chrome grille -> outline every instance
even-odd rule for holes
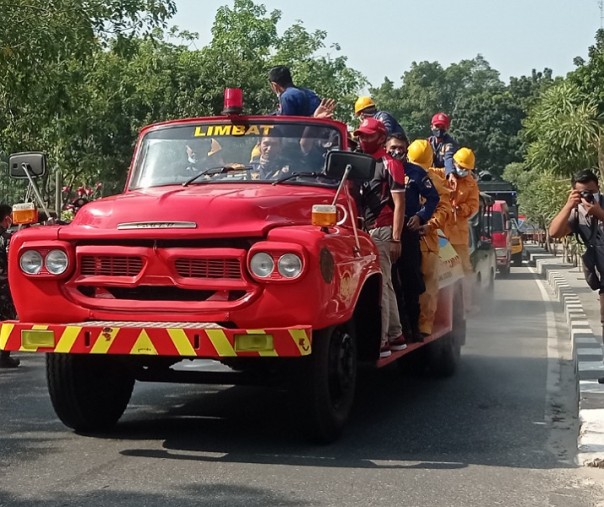
[[[175,261],[176,270],[179,276],[186,278],[213,279],[241,279],[241,271],[240,260],[236,258],[219,259],[217,258],[180,258]]]
[[[135,256],[120,256],[98,255],[83,255],[80,260],[80,271],[82,275],[89,276],[123,276],[134,277],[139,275],[143,267],[143,258]]]

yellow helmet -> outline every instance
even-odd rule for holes
[[[354,110],[355,116],[359,115],[361,111],[370,107],[375,107],[375,103],[374,102],[370,96],[362,96],[357,99],[355,103]]]
[[[410,162],[418,165],[427,170],[428,168],[432,166],[434,156],[432,148],[429,142],[424,139],[417,139],[408,146],[407,157]]]
[[[453,157],[454,160],[461,168],[469,170],[474,170],[475,166],[475,155],[473,151],[469,148],[463,147],[456,152]]]

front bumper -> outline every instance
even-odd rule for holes
[[[135,322],[101,321],[60,324],[38,324],[4,321],[0,326],[0,350],[53,353],[125,355],[149,355],[194,358],[265,357],[299,357],[311,354],[311,326],[294,326],[290,328],[228,329],[212,323],[182,322]]]

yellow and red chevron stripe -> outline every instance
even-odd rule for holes
[[[213,358],[234,357],[296,357],[308,355],[311,351],[311,326],[296,326],[288,328],[240,329],[228,329],[213,324],[157,322],[109,322],[101,321],[66,324],[34,324],[15,321],[5,321],[0,324],[0,350],[31,352],[48,352],[82,354],[147,355]],[[243,342],[242,338],[259,337],[265,345],[257,350],[243,349],[238,344]],[[51,331],[46,333],[44,345],[32,345],[36,340],[28,340],[23,337],[28,333],[34,334],[41,331]]]

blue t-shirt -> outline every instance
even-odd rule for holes
[[[286,116],[312,116],[314,112],[320,104],[320,99],[317,94],[313,91],[305,88],[301,88],[290,86],[281,94],[279,99],[280,105],[280,109],[279,114]]]

